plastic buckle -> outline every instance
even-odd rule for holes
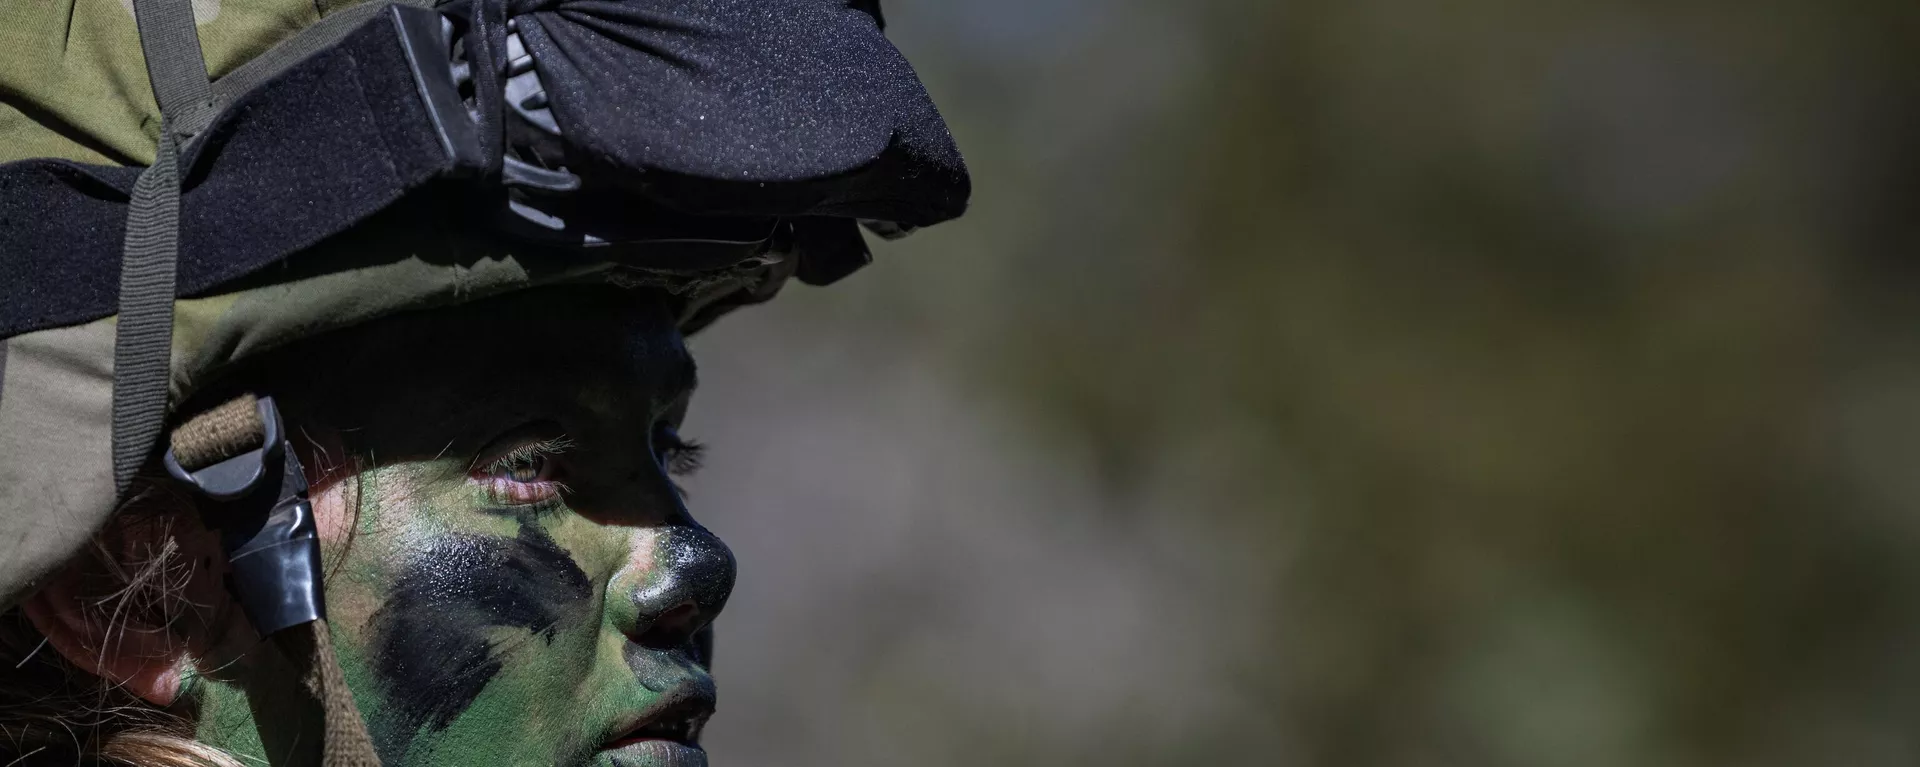
[[[459,175],[474,175],[487,165],[477,127],[462,98],[461,86],[465,73],[456,69],[448,59],[453,37],[452,22],[432,9],[396,4],[388,8],[399,35],[397,40],[415,81],[427,117],[446,155]]]
[[[265,439],[261,447],[196,471],[185,470],[169,448],[163,460],[170,474],[216,500],[203,516],[208,527],[219,530],[231,570],[226,584],[259,634],[264,637],[284,629],[326,617],[317,529],[303,468],[285,441],[279,412],[271,397],[260,397],[258,403]]]

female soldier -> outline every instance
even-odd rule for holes
[[[917,80],[879,34],[878,8],[835,0],[603,0],[453,3],[437,7],[227,1],[211,19],[184,0],[134,0],[133,9],[73,2],[21,20],[20,59],[0,72],[1,119],[0,259],[0,339],[0,765],[704,765],[698,734],[714,708],[710,628],[734,584],[732,554],[690,516],[672,477],[698,467],[700,447],[678,434],[696,379],[682,338],[731,308],[768,299],[791,276],[824,285],[866,262],[855,219],[889,236],[958,216],[967,195],[966,171]],[[104,110],[88,88],[124,77],[127,52],[143,56],[156,99]],[[198,49],[181,76],[179,31],[198,22]],[[72,66],[46,84],[48,60]]]
[[[335,646],[379,752],[388,764],[700,764],[696,738],[715,701],[699,634],[725,605],[735,567],[726,547],[690,518],[669,476],[697,465],[697,449],[674,431],[692,393],[694,367],[659,297],[607,286],[533,289],[445,310],[392,317],[285,348],[236,374],[231,387],[274,392],[310,479],[328,577],[326,593]],[[190,510],[192,499],[159,480],[87,549],[4,621],[8,745],[64,751],[45,763],[69,763],[91,738],[104,754],[134,763],[194,742],[242,757],[267,757],[249,691],[274,684],[268,654],[224,588],[221,544]]]

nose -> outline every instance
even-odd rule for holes
[[[646,550],[638,553],[633,571],[635,579],[626,594],[633,609],[628,619],[621,620],[621,630],[634,642],[654,649],[669,649],[682,646],[717,617],[729,597],[736,578],[736,562],[729,548],[710,532],[695,525],[673,525],[650,529]]]

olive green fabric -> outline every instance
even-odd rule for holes
[[[0,606],[10,606],[37,588],[42,577],[78,550],[113,509],[115,498],[110,446],[111,384],[114,333],[111,319],[83,325],[28,334],[7,340],[8,362],[0,383],[0,531]]]
[[[0,162],[47,157],[102,164],[147,165],[153,160],[161,114],[150,87],[130,0],[0,0],[5,24],[0,24]],[[314,0],[192,0],[208,74],[216,79],[319,19]]]

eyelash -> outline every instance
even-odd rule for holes
[[[682,483],[671,478],[690,476],[701,468],[706,449],[703,444],[683,438],[671,427],[662,426],[658,430],[654,440],[660,463],[668,475],[673,490],[684,502],[691,496]]]
[[[563,437],[531,443],[517,448],[473,473],[473,478],[480,482],[493,503],[509,506],[522,506],[540,504],[556,500],[567,488],[563,482],[546,476],[553,470],[550,460],[572,448],[573,444]],[[513,474],[527,470],[536,471],[536,477],[525,479],[516,479]]]
[[[662,429],[662,434],[656,441],[660,443],[658,448],[661,464],[671,476],[684,477],[696,472],[702,467],[707,447],[701,443],[680,437],[677,432],[670,429]]]
[[[535,505],[553,501],[568,489],[564,482],[554,478],[540,478],[552,471],[551,460],[573,448],[573,443],[564,436],[530,443],[517,448],[471,474],[484,488],[492,503],[509,506]],[[699,471],[707,448],[702,443],[682,438],[672,429],[662,429],[656,440],[660,462],[670,476],[683,477]],[[515,478],[514,473],[532,470],[536,476],[523,479]],[[675,488],[683,497],[687,494],[676,481]]]

